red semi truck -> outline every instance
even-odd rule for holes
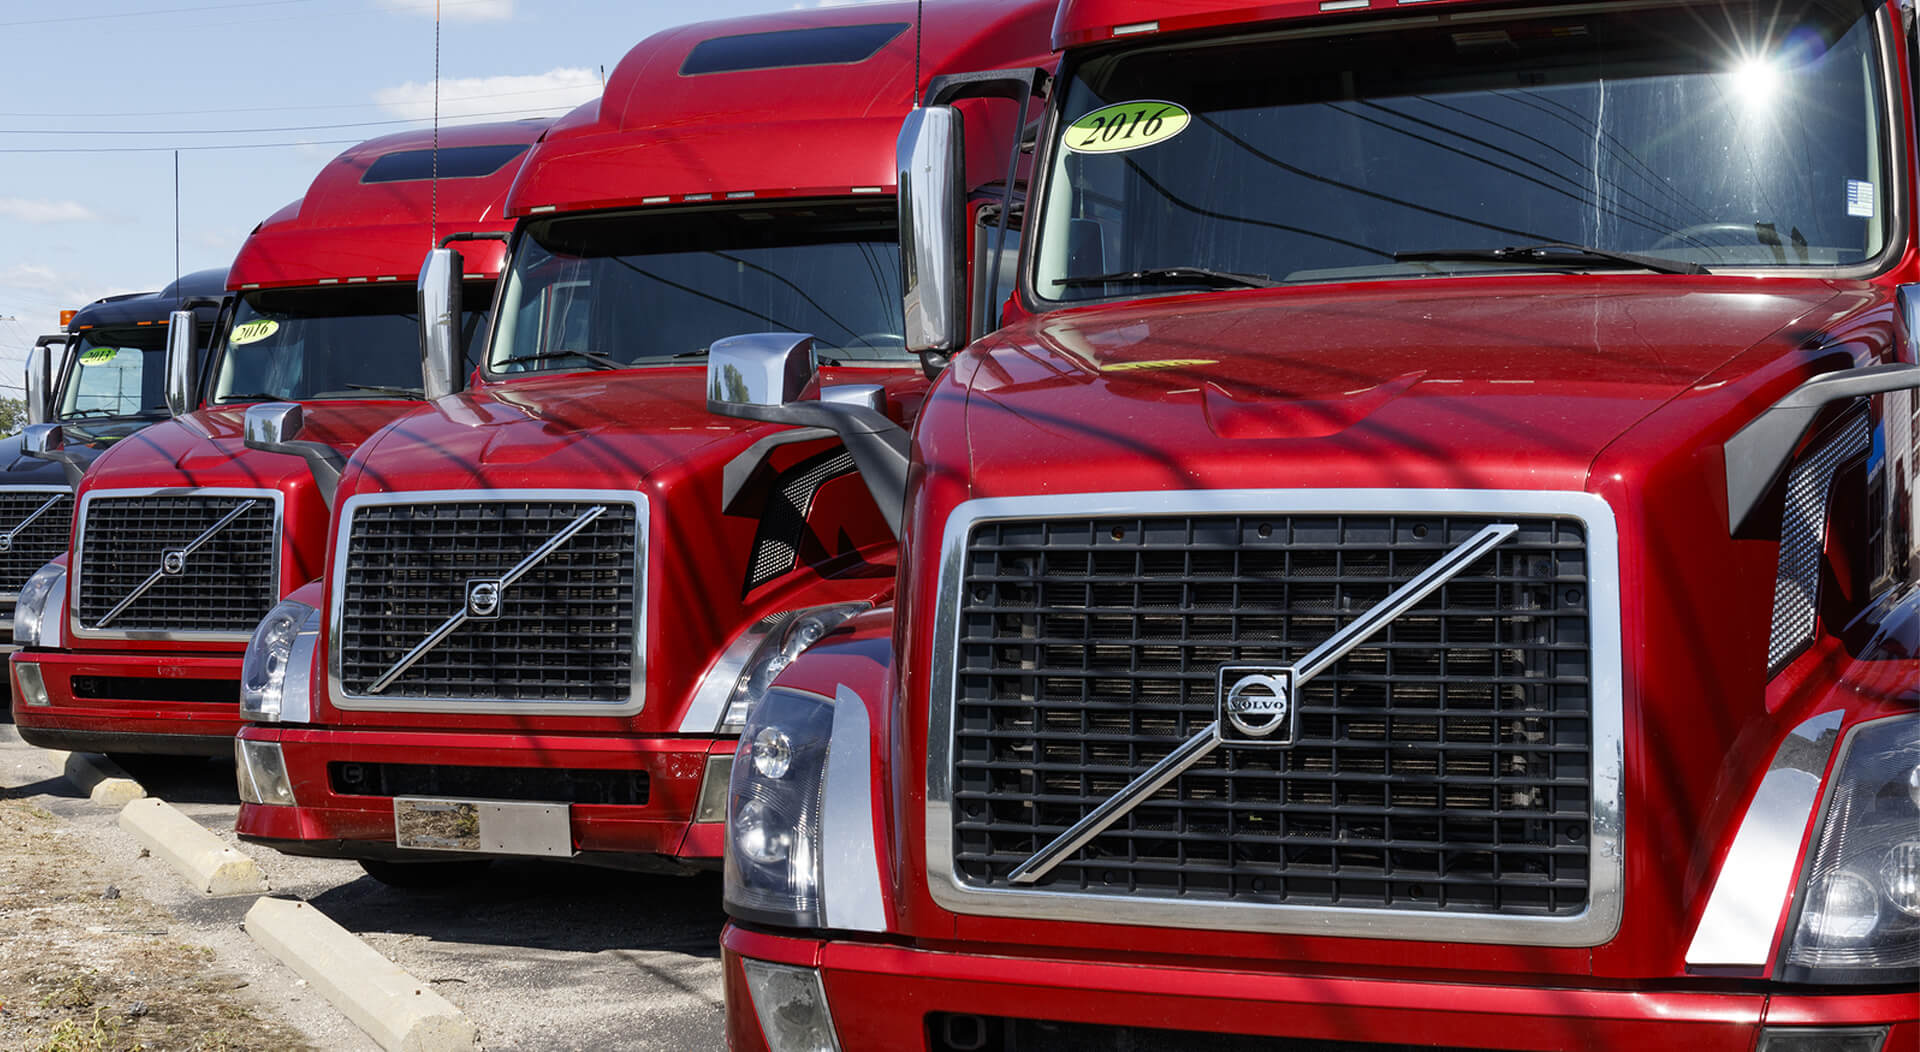
[[[318,174],[304,197],[267,219],[249,236],[227,275],[233,302],[220,316],[205,376],[171,347],[166,397],[176,417],[122,440],[95,461],[78,489],[70,553],[40,569],[22,590],[15,622],[14,719],[24,741],[53,748],[186,755],[227,755],[238,725],[240,656],[259,619],[287,592],[315,576],[322,565],[331,487],[289,457],[245,447],[242,415],[258,402],[293,403],[305,410],[305,454],[335,467],[359,442],[420,398],[413,279],[420,253],[440,234],[506,228],[499,208],[522,157],[547,122],[517,122],[441,130],[436,163],[430,132],[409,132],[375,139],[343,152]],[[484,241],[471,258],[468,329],[480,327],[504,253]],[[59,448],[63,434],[39,438]]]
[[[303,587],[264,621],[248,655],[248,724],[239,735],[240,836],[288,853],[355,858],[382,881],[420,884],[459,876],[488,857],[531,856],[676,872],[718,865],[726,773],[745,708],[781,663],[828,628],[891,592],[898,499],[877,507],[853,466],[859,456],[826,431],[723,420],[707,414],[707,388],[778,389],[846,404],[891,429],[914,416],[926,385],[921,363],[903,345],[892,162],[899,123],[934,72],[1023,63],[1045,54],[1050,4],[930,4],[917,31],[911,3],[786,13],[674,28],[639,43],[612,72],[602,98],[559,120],[531,153],[508,201],[518,223],[486,354],[467,386],[394,423],[352,457],[342,480],[325,579]],[[726,336],[786,329],[751,363],[723,354]],[[1005,146],[981,151],[1005,166]]]
[[[851,619],[786,667],[747,720],[730,789],[724,947],[729,1036],[734,1049],[1659,1049],[1866,1052],[1920,1045],[1920,552],[1915,533],[1920,292],[1913,5],[1855,0],[1588,3],[1064,0],[1054,30],[1060,64],[1039,134],[1013,321],[960,354],[930,391],[915,428],[895,604]],[[902,131],[903,254],[922,280],[954,251],[953,99],[987,86],[938,83]],[[912,346],[954,347],[956,333],[908,318]]]

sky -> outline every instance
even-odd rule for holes
[[[0,65],[0,395],[17,396],[26,352],[36,335],[58,331],[58,313],[116,293],[157,290],[175,277],[175,152],[178,148],[179,272],[227,265],[257,222],[301,195],[322,165],[354,142],[425,125],[432,111],[436,0],[0,0],[0,31],[12,60]],[[703,0],[698,5],[650,0],[438,0],[442,124],[558,114],[598,95],[602,78],[632,46],[656,31],[686,22],[810,6],[824,0]]]

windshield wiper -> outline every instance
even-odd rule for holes
[[[1139,284],[1184,284],[1208,286],[1218,288],[1271,288],[1282,284],[1265,275],[1235,273],[1194,266],[1177,265],[1103,274],[1073,276],[1057,279],[1051,283],[1056,286],[1073,287],[1114,282],[1129,282]]]
[[[379,385],[368,385],[347,383],[342,385],[343,389],[412,398],[424,398],[422,388]],[[335,392],[324,392],[323,396]]]
[[[577,358],[586,361],[595,368],[609,370],[627,368],[623,364],[609,357],[591,351],[565,351],[547,352],[509,357],[504,364],[535,361]]]
[[[1395,252],[1393,258],[1400,262],[1443,261],[1481,261],[1501,263],[1540,264],[1555,266],[1593,266],[1597,264],[1608,264],[1666,274],[1704,275],[1712,272],[1699,264],[1634,253],[1613,251],[1568,243],[1549,242],[1533,245],[1510,246],[1492,249],[1462,248]]]
[[[271,401],[282,401],[287,400],[281,395],[269,393],[256,392],[243,394],[229,394],[218,399],[216,404],[234,404],[246,402]]]
[[[74,409],[62,415],[63,419],[78,418],[85,418],[99,416],[114,416],[121,415],[118,410],[99,408]]]

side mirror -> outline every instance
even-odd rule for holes
[[[66,339],[64,335],[48,335],[39,337],[28,354],[25,369],[24,390],[28,425],[44,424],[53,418],[53,353],[50,345],[58,343],[64,346]]]
[[[818,429],[810,438],[838,435],[854,459],[855,465],[896,538],[900,535],[910,443],[907,432],[875,407],[872,395],[827,401],[802,397],[815,379],[816,364],[811,336],[794,333],[758,333],[719,339],[709,345],[708,409],[717,415]],[[732,505],[742,482],[753,475],[769,450],[785,439],[777,434],[757,442],[728,465],[723,508]]]
[[[304,424],[303,409],[298,403],[256,403],[245,410],[243,428],[243,443],[248,448],[266,452],[301,457],[307,464],[320,495],[329,509],[333,507],[338,486],[345,464],[345,457],[337,450],[320,442],[298,440]]]
[[[917,353],[948,355],[965,344],[965,218],[963,121],[957,109],[948,105],[930,105],[913,110],[905,120],[897,144],[896,153],[906,346]]]
[[[722,413],[727,405],[782,406],[800,400],[819,369],[811,334],[768,332],[727,337],[712,342],[708,352],[707,379],[709,410]]]
[[[304,425],[303,409],[298,403],[262,403],[249,406],[244,413],[244,445],[253,448],[277,445],[297,438]]]
[[[198,354],[195,316],[191,310],[177,310],[170,313],[166,357],[165,398],[170,415],[177,417],[194,411],[198,377]]]
[[[61,464],[71,487],[77,490],[92,455],[84,448],[68,450],[67,437],[62,424],[42,422],[28,425],[22,433],[22,451],[28,456]]]
[[[461,340],[463,256],[451,248],[435,248],[427,254],[418,278],[417,291],[423,395],[430,401],[459,390],[465,350]]]

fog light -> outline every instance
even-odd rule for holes
[[[1871,881],[1853,872],[1842,870],[1829,874],[1813,897],[1804,920],[1818,943],[1824,946],[1842,946],[1860,942],[1871,936],[1879,920],[1878,894]]]
[[[695,823],[709,823],[725,821],[733,754],[709,755],[705,769],[694,818]]]
[[[733,832],[737,846],[746,857],[757,863],[770,864],[779,862],[787,858],[790,845],[790,834],[763,801],[750,799],[739,807],[734,815]]]
[[[1886,1033],[1885,1027],[1823,1028],[1809,1027],[1771,1028],[1762,1029],[1756,1052],[1880,1052]]]
[[[50,697],[45,686],[41,670],[35,662],[12,662],[16,695],[27,706],[45,707],[50,705]]]
[[[818,972],[812,969],[789,966],[743,958],[742,967],[763,1036],[771,1052],[837,1052],[840,1048]]]
[[[259,742],[235,738],[236,771],[238,794],[244,803],[289,806],[296,804],[280,744],[271,742]]]

